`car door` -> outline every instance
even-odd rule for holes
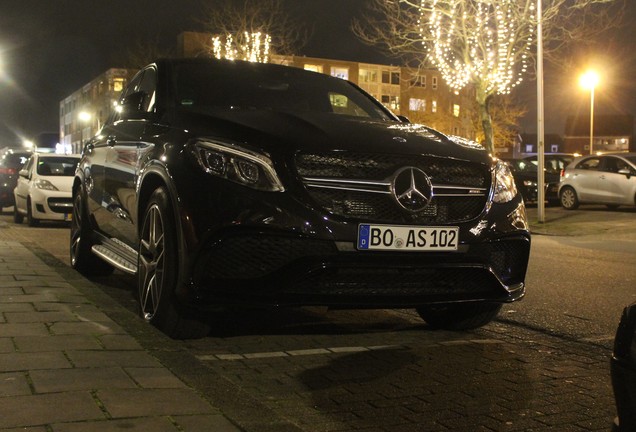
[[[633,175],[632,168],[627,162],[620,158],[615,156],[604,156],[601,161],[599,181],[598,185],[599,191],[605,198],[604,202],[615,204],[625,204],[634,205],[634,200],[633,192],[636,179]],[[628,176],[618,172],[626,169],[632,174]]]
[[[133,219],[136,212],[137,199],[136,194],[136,186],[139,173],[139,147],[148,124],[148,118],[154,107],[154,103],[156,84],[156,72],[154,68],[150,67],[141,72],[135,78],[122,97],[122,113],[117,121],[105,127],[104,132],[106,142],[105,177],[103,201],[102,205],[107,213],[107,220],[102,229],[106,235],[120,240],[132,247],[136,247],[137,234]]]
[[[33,167],[36,166],[37,156],[33,154],[26,163],[24,167],[20,170],[16,186],[14,192],[15,204],[16,208],[19,212],[26,213],[26,204],[29,192],[30,184],[30,178],[32,177]]]
[[[594,156],[596,157],[589,157],[581,161],[576,165],[572,181],[580,201],[583,202],[602,202],[603,196],[599,189],[599,179],[602,174],[600,170],[600,157]]]

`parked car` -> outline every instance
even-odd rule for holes
[[[617,416],[614,427],[615,432],[628,432],[636,431],[636,302],[624,309],[616,334],[613,353],[610,364],[612,383],[616,402]]]
[[[108,273],[114,267],[137,276],[140,315],[175,339],[206,335],[218,307],[286,306],[317,305],[341,308],[415,308],[431,326],[456,329],[474,328],[492,321],[503,303],[518,300],[524,295],[530,240],[524,205],[506,164],[492,159],[481,145],[458,138],[450,138],[425,126],[403,122],[370,96],[346,80],[284,66],[202,59],[161,60],[142,69],[122,93],[118,111],[86,145],[73,186],[73,215],[70,238],[71,266],[86,275]]]
[[[526,203],[536,203],[538,200],[538,169],[537,164],[525,158],[521,159],[510,159],[505,161],[509,164],[517,186]],[[544,199],[548,204],[553,205],[559,204],[558,189],[560,178],[560,171],[555,173],[551,170],[546,169],[544,175]]]
[[[14,189],[17,185],[18,173],[31,154],[29,151],[13,150],[9,150],[0,157],[0,210],[6,207],[10,207],[14,205]]]
[[[75,170],[80,159],[80,155],[65,155],[38,153],[33,153],[19,173],[19,177],[14,192],[15,203],[14,212],[14,222],[22,223],[25,215],[30,226],[36,226],[40,220],[63,221],[69,221],[72,216],[72,205],[71,188]]]
[[[572,153],[544,153],[544,169],[546,173],[556,174],[560,174],[561,171],[575,159],[576,155]],[[530,162],[538,166],[538,157],[535,153],[524,157],[522,159]]]
[[[636,206],[636,153],[615,153],[617,154],[593,155],[576,158],[563,172],[559,186],[559,195],[562,206],[566,209],[576,209],[581,204],[604,204],[611,208],[616,208],[622,205]]]

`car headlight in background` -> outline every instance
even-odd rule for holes
[[[524,186],[529,187],[537,186],[538,185],[537,182],[535,182],[531,180],[524,180],[523,183]]]
[[[54,186],[51,182],[45,179],[36,179],[34,183],[34,187],[38,189],[53,191],[58,191],[58,188]]]
[[[508,165],[502,161],[498,161],[495,169],[496,171],[496,177],[493,201],[496,203],[505,203],[510,201],[517,195],[517,191],[513,176]]]
[[[283,192],[284,188],[277,175],[272,162],[268,156],[233,145],[201,140],[196,143],[196,155],[200,164],[207,173],[222,178],[259,190],[274,192]]]

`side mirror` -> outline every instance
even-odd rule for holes
[[[21,169],[19,172],[19,176],[21,177],[28,178],[29,176],[29,171],[25,169]]]
[[[628,180],[632,175],[632,173],[630,169],[626,168],[619,170],[618,173],[619,174],[625,175]]]

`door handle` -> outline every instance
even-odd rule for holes
[[[108,136],[106,141],[107,145],[112,147],[113,146],[116,144],[116,137],[111,135],[109,136]]]

